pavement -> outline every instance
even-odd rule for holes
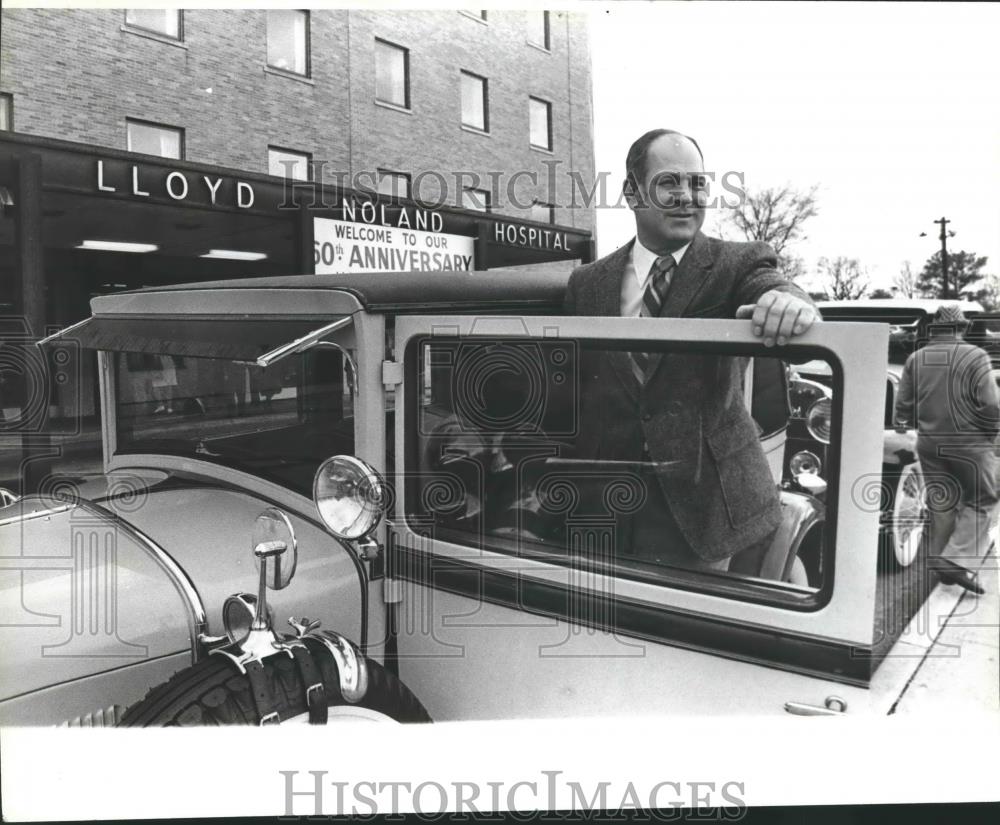
[[[1000,568],[995,543],[993,550],[984,560],[978,572],[985,594],[979,597],[953,585],[939,585],[931,595],[927,615],[935,618],[938,624],[947,623],[927,650],[922,660],[890,712],[901,715],[958,712],[996,712],[1000,707]],[[955,592],[961,592],[961,596],[955,600]]]

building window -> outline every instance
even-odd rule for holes
[[[531,205],[529,218],[534,221],[550,224],[555,224],[554,205],[537,201]]]
[[[182,11],[178,9],[125,9],[125,22],[129,26],[158,34],[181,41],[183,32],[182,25]]]
[[[537,46],[546,50],[550,50],[550,26],[549,11],[528,11],[528,35],[527,39],[530,44]]]
[[[410,109],[409,59],[409,50],[376,38],[375,62],[376,101]]]
[[[377,173],[377,194],[388,196],[393,199],[410,198],[410,189],[411,179],[409,174],[378,168]]]
[[[534,147],[548,150],[552,150],[552,129],[551,104],[543,100],[530,96],[529,101],[530,145]]]
[[[460,206],[463,208],[478,211],[489,212],[491,207],[489,191],[467,187],[462,189]]]
[[[0,131],[9,131],[13,130],[13,106],[12,95],[3,92],[0,96]]]
[[[461,91],[462,125],[485,132],[489,132],[488,91],[488,83],[487,79],[462,70],[461,75]]]
[[[127,123],[127,147],[128,151],[174,159],[182,159],[184,151],[184,129],[129,119]]]
[[[309,76],[309,12],[301,10],[267,10],[267,66],[306,76]]]
[[[292,180],[306,181],[311,179],[311,154],[269,146],[268,151],[268,174]]]

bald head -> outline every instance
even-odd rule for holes
[[[682,151],[685,145],[692,146],[703,162],[703,156],[699,146],[694,139],[674,130],[661,128],[651,130],[644,134],[631,145],[626,157],[626,180],[633,188],[646,178],[646,159],[650,146],[655,142],[667,144]]]

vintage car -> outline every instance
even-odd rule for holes
[[[105,466],[99,476],[54,478],[36,495],[7,496],[0,511],[2,561],[0,725],[215,725],[361,718],[412,721],[616,714],[887,713],[920,665],[921,656],[892,656],[900,644],[927,651],[941,628],[915,639],[910,617],[891,611],[877,582],[887,328],[871,324],[822,324],[783,347],[767,349],[743,320],[570,318],[559,314],[565,275],[516,270],[461,274],[304,275],[159,287],[93,299],[91,317],[41,344],[71,341],[98,354]],[[581,457],[583,365],[591,355],[654,352],[664,366],[697,358],[709,397],[717,370],[739,370],[754,428],[739,417],[713,431],[668,442],[684,460],[656,462]],[[623,527],[646,495],[648,479],[668,475],[695,496],[704,474],[717,474],[733,529],[755,516],[745,467],[766,460],[783,519],[771,541],[734,554],[726,570],[697,570],[634,555]],[[647,413],[663,422],[701,422],[702,411],[674,403]],[[824,364],[823,383],[795,376],[802,364]],[[920,576],[909,601],[919,607],[932,585]]]

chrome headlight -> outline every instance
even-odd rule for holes
[[[313,490],[315,504],[322,520],[334,535],[344,540],[355,540],[364,537],[376,527],[384,512],[387,499],[387,491],[379,474],[366,463],[352,456],[335,456],[323,462],[316,474]]]
[[[788,389],[788,394],[792,417],[804,418],[808,410],[816,401],[830,396],[829,388],[817,381],[800,377],[797,373],[793,373]]]
[[[820,457],[809,451],[799,451],[791,457],[789,464],[789,468],[790,474],[794,477],[804,473],[814,475],[820,475],[822,468],[822,463]]]
[[[828,398],[823,398],[811,404],[806,415],[806,427],[812,437],[824,444],[830,444],[832,416],[832,400]]]

